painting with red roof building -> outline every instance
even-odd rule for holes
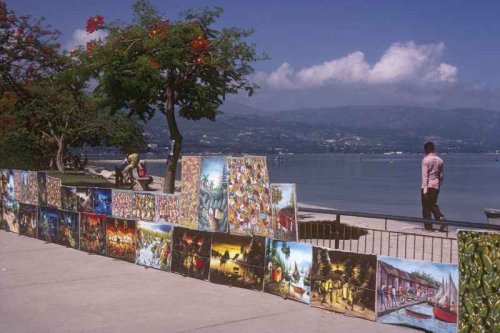
[[[272,219],[274,231],[274,235],[276,239],[291,241],[298,241],[297,209],[296,188],[295,184],[283,184],[271,184],[272,202]]]

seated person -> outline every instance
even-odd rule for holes
[[[132,173],[133,169],[138,167],[139,161],[139,156],[136,152],[127,156],[127,161],[128,165],[123,169],[123,174],[125,178],[128,182],[131,182],[133,178]]]
[[[137,168],[137,173],[139,178],[145,178],[150,176],[147,172],[146,166],[146,162],[144,160],[140,160],[140,161]]]

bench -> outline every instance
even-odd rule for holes
[[[153,182],[153,177],[150,176],[146,177],[138,177],[137,170],[133,169],[134,185],[134,190],[146,191],[150,191],[152,189],[148,186]]]

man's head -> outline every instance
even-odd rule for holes
[[[428,142],[426,143],[425,143],[424,147],[424,151],[426,155],[434,152],[435,150],[435,146],[433,142]]]

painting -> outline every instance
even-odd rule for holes
[[[97,188],[95,189],[94,190],[94,213],[99,214],[104,214],[109,216],[113,215],[112,212],[112,190],[110,189],[101,188]]]
[[[57,227],[57,243],[61,245],[76,249],[79,249],[79,214],[75,212],[59,210],[59,219]]]
[[[289,241],[298,241],[298,216],[297,209],[296,188],[296,184],[286,184],[283,183],[279,184],[271,184],[272,210],[272,216],[274,232],[274,238],[277,239]]]
[[[156,202],[155,195],[150,193],[146,193],[134,192],[133,209],[133,217],[138,219],[150,221],[154,221],[155,217],[155,206]]]
[[[181,197],[177,194],[156,194],[156,216],[155,220],[158,222],[163,222],[175,224],[180,224],[181,220],[181,208],[180,201]]]
[[[47,196],[47,205],[58,208],[62,207],[61,206],[61,179],[48,176],[46,177],[47,183],[47,190],[46,188]]]
[[[266,237],[273,237],[273,233],[271,203],[269,180],[267,170],[267,166],[265,157],[244,157],[242,158],[228,158],[229,177],[228,184],[228,215],[229,229],[230,233],[245,235],[260,235]]]
[[[171,254],[171,245],[173,226],[166,223],[160,223],[141,221],[137,221],[137,234],[136,257],[136,264],[154,268],[166,271],[170,270]]]
[[[94,195],[95,189],[93,188],[81,187],[77,187],[76,193],[77,195],[77,210],[80,212],[93,213],[94,211]]]
[[[477,231],[467,230],[459,230],[457,234],[459,261],[459,316],[458,331],[466,333],[471,332],[476,332],[476,328],[480,328],[485,332],[499,332],[499,325],[500,295],[498,291],[500,284],[499,272],[500,262],[500,233],[496,232]]]
[[[200,176],[201,157],[193,156],[183,156],[182,161],[182,225],[191,229],[198,229],[199,200]]]
[[[311,288],[311,305],[329,310],[363,318],[374,321],[376,316],[375,314],[377,259],[376,255],[353,253],[338,251],[317,247],[313,247],[313,254]]]
[[[128,219],[133,217],[132,213],[133,201],[133,191],[113,190],[112,193],[112,210],[113,216],[118,217],[124,218]]]
[[[264,274],[265,246],[265,238],[260,236],[250,237],[246,236],[232,235],[225,233],[212,233],[212,242],[210,264],[210,282],[220,284],[237,287],[262,291]]]
[[[17,200],[5,199],[3,202],[3,212],[2,229],[8,231],[15,233],[19,233],[20,229],[19,220],[19,203]]]
[[[22,194],[21,191],[21,171],[19,170],[14,170],[14,176],[15,200],[19,202],[21,201]]]
[[[19,221],[19,233],[26,236],[36,238],[37,236],[38,211],[37,206],[28,204],[24,204],[20,203],[19,206],[19,213],[18,217]]]
[[[106,255],[106,215],[102,215],[90,213],[80,213],[80,250],[101,255]]]
[[[458,296],[457,286],[458,278],[458,269],[456,264],[450,264],[419,261],[379,256],[377,272],[377,307],[377,322],[407,326],[425,330],[429,332],[449,333],[456,332],[457,328]]]
[[[47,180],[46,173],[44,172],[37,172],[37,176],[38,194],[38,204],[41,206],[46,206],[47,204]]]
[[[135,263],[136,237],[135,233],[136,231],[136,225],[135,221],[131,220],[108,217],[106,225],[106,256],[117,259]]]
[[[181,227],[175,227],[174,230],[172,240],[172,254],[171,271],[180,274],[202,280],[208,280],[210,265],[211,234],[208,232],[199,231]]]
[[[77,191],[76,187],[66,186],[61,186],[61,209],[69,211],[77,211],[77,206],[78,202]]]
[[[7,170],[0,170],[0,200],[7,196]]]
[[[14,171],[12,170],[7,170],[6,174],[7,188],[7,199],[14,200],[16,200],[15,187]]]
[[[227,188],[228,176],[227,162],[225,157],[203,157],[201,161],[201,167],[199,185],[199,203],[198,226],[198,230],[221,232],[228,232],[227,218],[228,196]]]
[[[288,242],[266,238],[266,245],[265,269],[264,278],[264,291],[270,293],[308,304],[310,303],[311,280],[312,254],[312,245],[306,243]]]
[[[38,205],[39,203],[38,183],[37,172],[33,171],[30,171],[29,174],[28,199],[27,203],[33,205]]]
[[[38,214],[38,238],[47,242],[55,243],[57,234],[57,226],[59,218],[59,213],[58,209],[51,207],[39,207]]]
[[[27,171],[15,171],[15,175],[16,189],[17,187],[16,194],[17,200],[21,203],[29,203],[29,172]]]

